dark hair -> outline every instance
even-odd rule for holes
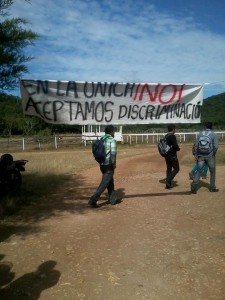
[[[10,166],[13,162],[13,157],[12,155],[7,153],[8,154],[3,154],[0,159],[2,164],[6,166]]]
[[[176,124],[168,124],[168,132],[170,132],[176,128],[175,125]]]
[[[105,128],[105,132],[106,134],[110,134],[115,131],[114,126],[112,125],[107,125]]]
[[[205,122],[204,125],[206,129],[212,129],[212,124],[213,126],[212,122]]]

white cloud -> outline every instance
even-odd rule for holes
[[[223,81],[225,72],[225,35],[220,35],[203,26],[200,17],[196,22],[190,14],[183,18],[157,10],[155,6],[149,4],[149,1],[109,1],[67,0],[63,2],[56,0],[39,0],[28,4],[24,1],[17,0],[12,10],[13,15],[23,17],[31,21],[31,29],[43,36],[36,42],[36,46],[27,50],[37,58],[29,64],[31,79],[41,79],[103,81],[119,81],[123,82],[130,81],[153,82],[181,82],[198,83]]]

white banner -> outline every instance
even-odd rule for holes
[[[59,81],[21,80],[20,85],[24,115],[41,117],[46,123],[61,124],[82,125],[113,124],[117,125],[128,124],[151,124],[184,123],[200,123],[201,111],[203,100],[203,84],[142,83],[128,83],[94,82]]]

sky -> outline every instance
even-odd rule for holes
[[[113,82],[184,83],[204,83],[204,98],[225,92],[225,0],[219,0],[137,0],[47,0],[31,0],[29,4],[24,0],[15,0],[15,4],[10,9],[10,17],[21,17],[27,19],[30,23],[25,26],[40,35],[33,46],[26,47],[26,54],[36,57],[28,65],[31,74],[24,74],[24,79],[75,81]]]

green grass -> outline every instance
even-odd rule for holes
[[[221,165],[225,164],[225,152],[223,148],[221,149],[219,148],[217,153],[216,156],[216,164]],[[193,165],[193,163],[194,159],[192,154],[191,152],[182,157],[181,162],[180,160],[181,164],[189,165]]]

